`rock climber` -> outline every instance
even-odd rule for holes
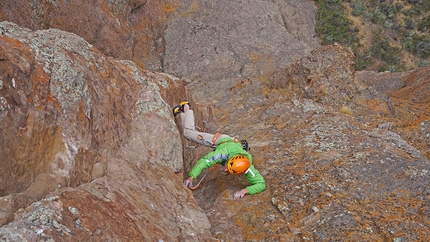
[[[185,187],[192,187],[193,180],[197,178],[202,171],[217,164],[221,164],[224,168],[223,171],[228,174],[235,175],[245,174],[246,178],[251,185],[234,193],[234,200],[238,200],[248,194],[256,194],[265,190],[266,186],[264,178],[252,164],[252,156],[248,152],[250,148],[245,140],[240,141],[227,135],[217,133],[213,134],[202,132],[195,130],[195,122],[193,110],[191,110],[188,102],[184,101],[173,108],[173,112],[174,116],[180,115],[182,122],[184,137],[193,142],[214,148],[214,150],[198,160],[187,176],[190,176],[184,181]]]

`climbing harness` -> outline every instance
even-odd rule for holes
[[[199,134],[198,137],[198,139],[203,141],[204,143],[209,144],[207,145],[213,147],[214,145],[211,141],[204,139],[204,137],[203,136]]]
[[[216,143],[216,140],[222,135],[220,133],[216,132],[212,140],[213,145],[217,144]]]
[[[214,136],[211,141],[207,140],[201,135],[199,133],[198,138],[200,140],[201,140],[206,143],[213,148],[216,148],[216,143],[217,139],[221,136],[221,134],[217,132]]]

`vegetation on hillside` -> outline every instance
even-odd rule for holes
[[[408,0],[404,1],[394,0],[366,0],[362,1],[354,0],[314,0],[317,9],[316,20],[316,31],[322,44],[331,44],[336,42],[351,48],[355,55],[355,69],[360,70],[387,71],[405,71],[428,65],[430,61],[430,0]]]

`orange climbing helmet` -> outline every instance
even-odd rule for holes
[[[246,172],[246,170],[250,167],[250,163],[247,157],[246,157],[242,155],[238,155],[230,158],[227,162],[227,167],[230,174],[235,175],[241,174]]]

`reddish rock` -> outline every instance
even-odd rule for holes
[[[220,239],[235,241],[248,240],[298,241],[357,240],[371,241],[394,240],[427,240],[428,214],[429,179],[427,174],[430,168],[428,157],[429,115],[428,90],[416,87],[428,80],[428,67],[408,73],[383,73],[355,72],[352,68],[354,55],[338,46],[327,46],[314,50],[310,55],[287,68],[276,73],[271,82],[265,83],[251,79],[238,81],[234,87],[221,89],[215,99],[214,118],[223,133],[238,134],[249,141],[255,165],[266,179],[269,189],[255,196],[246,196],[244,200],[237,202],[232,200],[233,192],[247,184],[242,178],[226,177],[219,173],[212,173],[212,177],[193,193],[210,219],[212,226],[211,231]],[[342,113],[342,106],[350,107],[351,113]]]
[[[95,239],[186,241],[190,240],[249,241],[325,241],[329,240],[374,241],[428,241],[429,194],[428,187],[430,121],[429,112],[428,67],[405,73],[354,72],[353,54],[340,46],[319,47],[314,37],[314,8],[309,2],[291,3],[283,1],[227,1],[213,2],[133,1],[126,3],[111,1],[80,3],[78,12],[75,1],[6,1],[0,3],[0,19],[15,22],[34,30],[54,27],[76,33],[100,50],[100,52],[77,36],[57,30],[29,32],[3,22],[0,40],[1,79],[0,98],[1,152],[9,161],[1,170],[1,183],[0,215],[3,226],[0,234],[34,239],[79,240]],[[187,173],[196,160],[211,149],[186,147],[193,143],[180,139],[181,123],[171,115],[171,106],[186,97],[197,111],[197,124],[210,132],[222,132],[249,140],[255,165],[267,180],[267,190],[239,201],[232,200],[233,191],[248,185],[243,177],[226,176],[220,171],[212,171],[199,188],[191,193],[182,186],[182,172]],[[137,66],[166,72],[182,77],[184,81],[168,75],[141,70]],[[122,224],[128,224],[126,236],[117,227]],[[136,61],[120,61],[113,57]]]
[[[163,0],[157,1],[136,0],[130,1],[109,1],[105,0],[89,1],[41,1],[19,0],[4,0],[0,5],[0,21],[11,21],[21,26],[36,30],[54,28],[60,29],[77,34],[98,48],[106,55],[122,59],[134,60],[138,65],[147,69],[161,70],[163,49],[162,32],[165,22],[169,19],[170,13],[180,5],[178,1]]]
[[[0,220],[3,226],[0,230],[2,240],[27,240],[31,241],[52,239],[56,241],[97,240],[115,239],[120,240],[141,240],[156,241],[189,240],[197,236],[203,240],[210,238],[208,220],[187,189],[182,184],[183,157],[181,139],[173,120],[171,106],[183,97],[189,97],[188,92],[178,79],[169,75],[141,70],[135,63],[106,57],[81,38],[73,34],[58,30],[31,31],[3,21],[0,25],[1,81],[0,97],[1,103],[0,117],[1,133],[0,159],[1,197]]]

